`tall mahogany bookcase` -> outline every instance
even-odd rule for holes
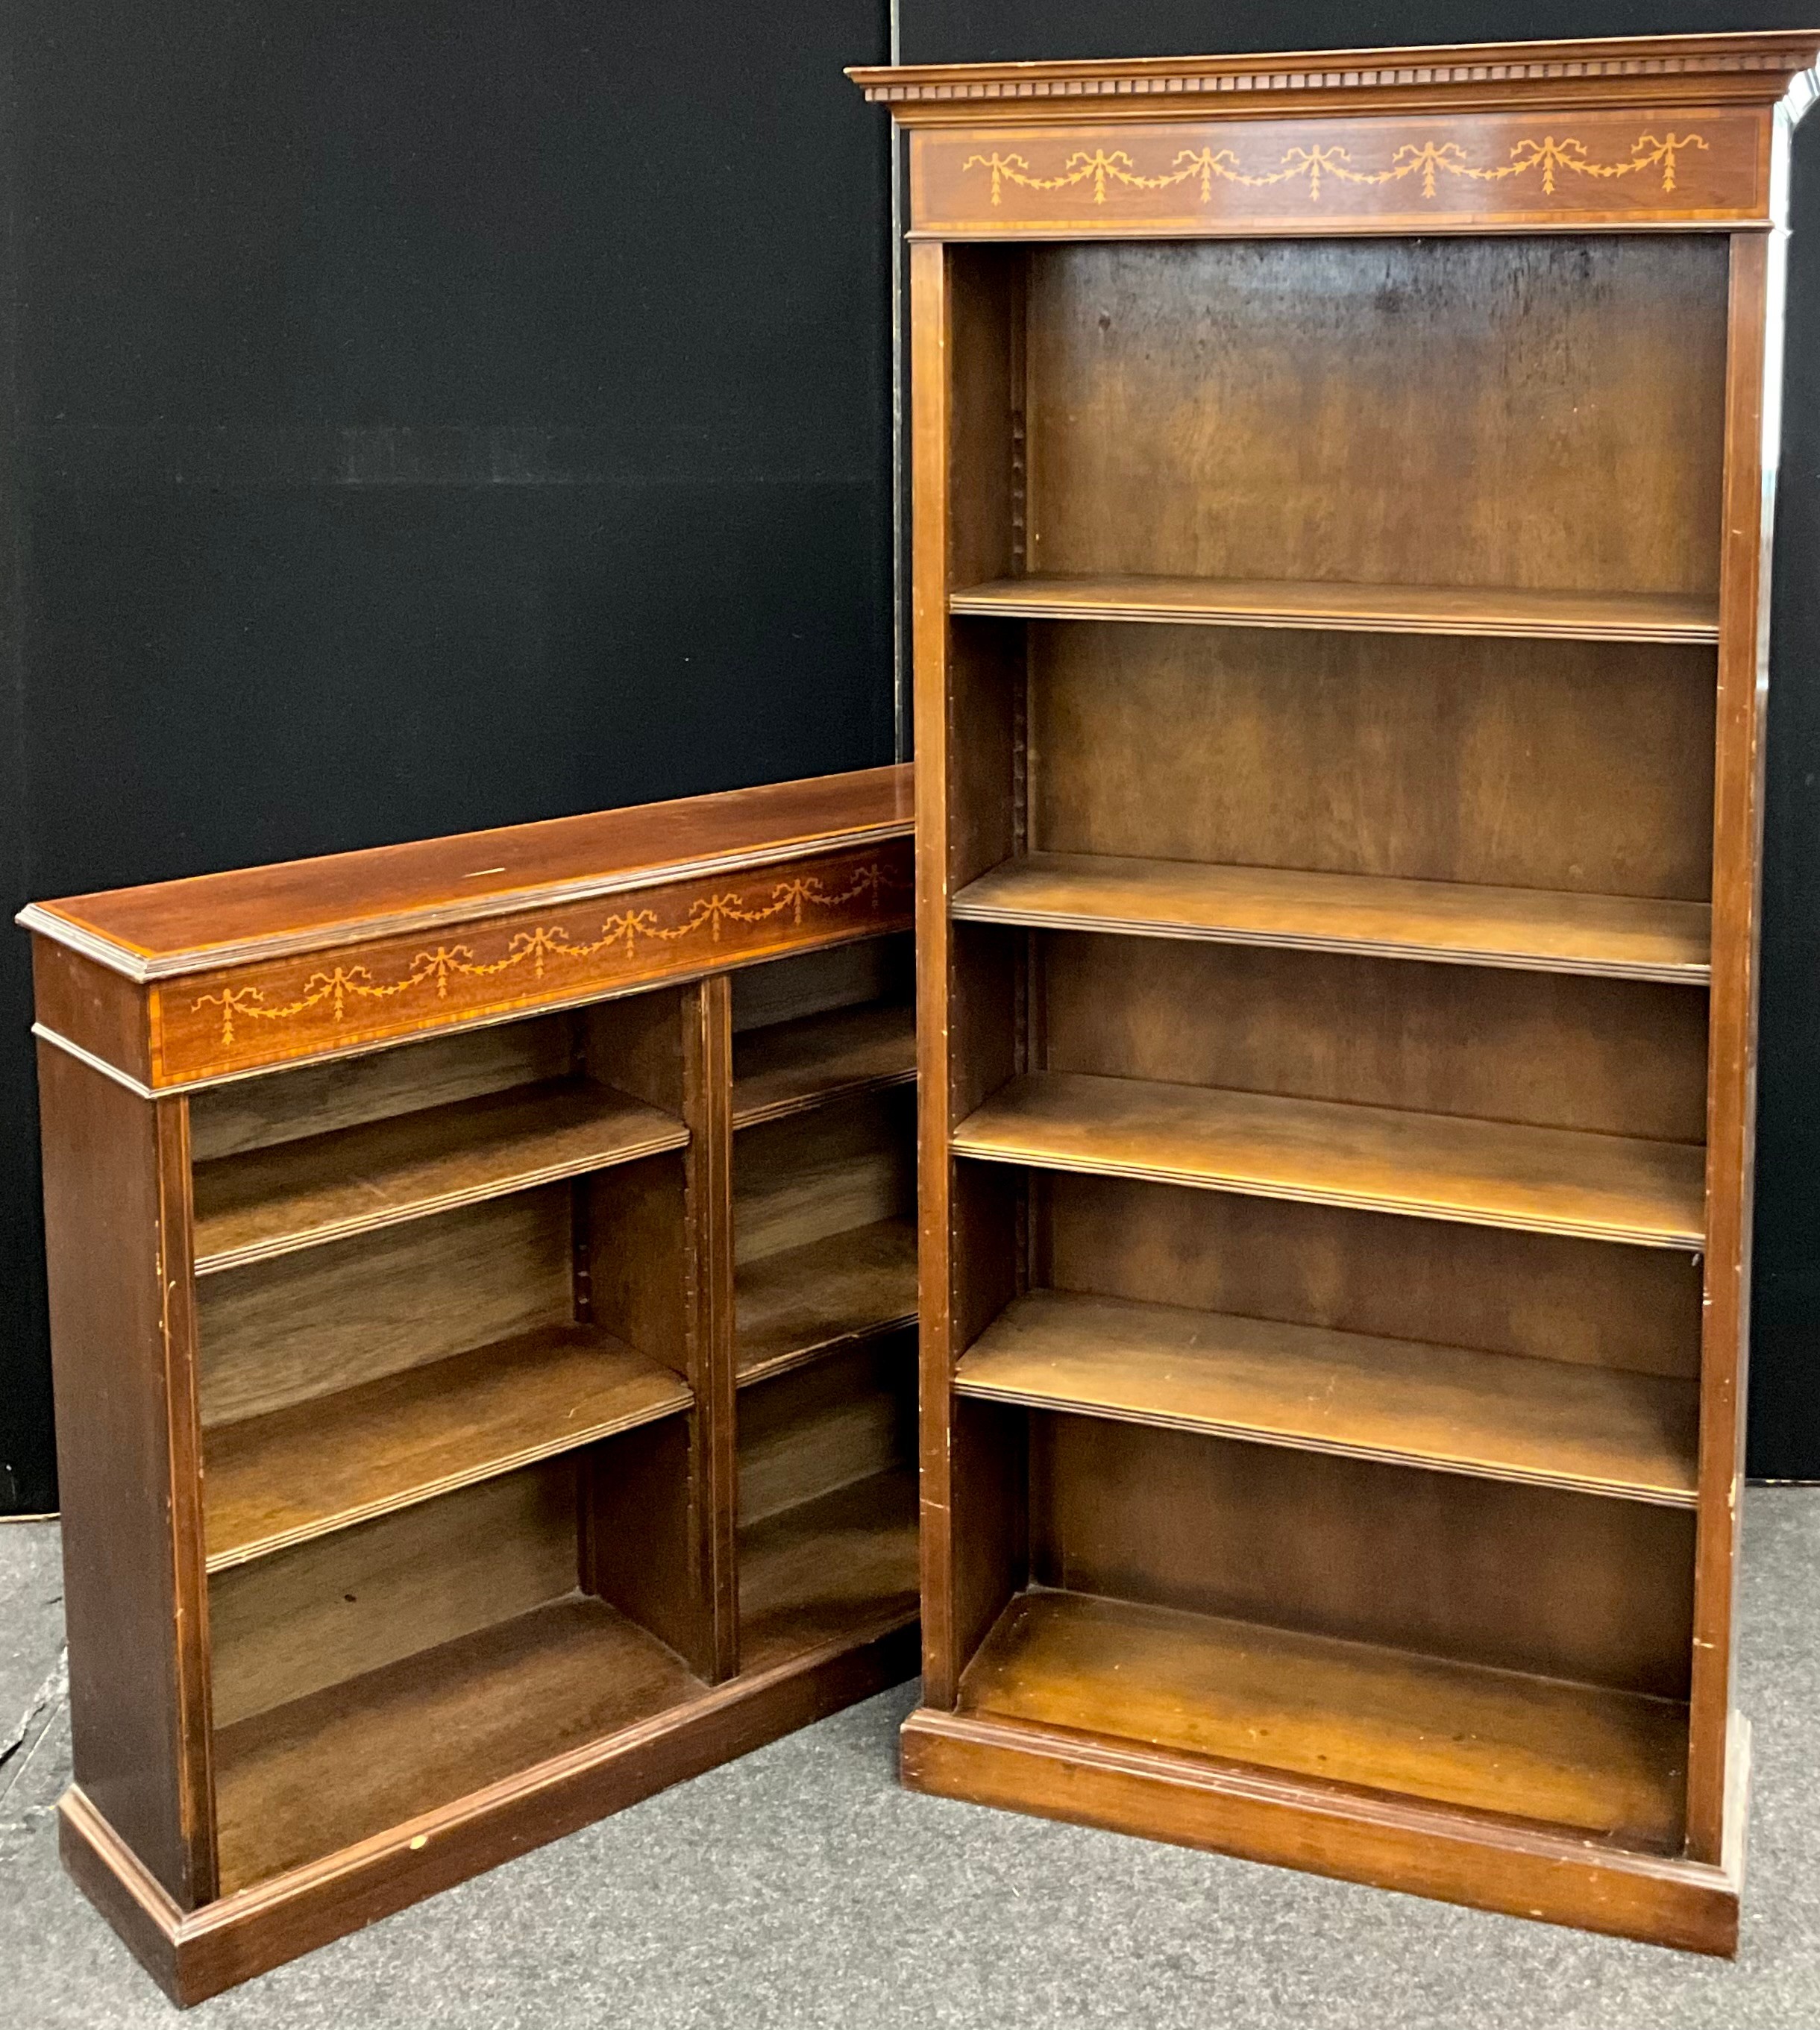
[[[1748,1734],[1731,1706],[1750,1203],[1766,601],[1788,136],[1820,38],[1770,34],[1290,56],[873,69],[852,76],[909,131],[921,1000],[925,1694],[903,1742],[913,1786],[1721,1954],[1736,1942]]]
[[[915,1657],[914,1076],[910,770],[882,769],[36,905],[22,917],[33,934],[76,1779],[61,1807],[66,1865],[176,2000],[192,2002],[908,1675]]]

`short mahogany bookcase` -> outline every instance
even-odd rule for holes
[[[61,1807],[66,1865],[174,1999],[191,2002],[910,1675],[916,1659],[914,1091],[910,771],[888,768],[32,905],[20,919],[32,932],[76,1782]]]
[[[1315,54],[869,69],[852,75],[908,132],[921,1137],[925,1705],[906,1723],[903,1773],[920,1788],[1720,1954],[1736,1944],[1748,1736],[1733,1712],[1733,1604],[1747,1297],[1769,496],[1776,453],[1788,129],[1813,95],[1811,33]]]

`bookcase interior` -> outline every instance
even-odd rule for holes
[[[733,990],[733,1186],[741,1643],[748,1668],[832,1635],[858,1616],[877,1616],[882,1601],[910,1614],[916,1604],[916,1286],[914,957],[910,938],[899,935],[780,961],[736,976]]]
[[[947,504],[952,1345],[953,1639],[962,1711],[1077,1730],[1517,1818],[1654,1853],[1679,1850],[1684,1812],[1695,1559],[1728,249],[1715,238],[1664,235],[1081,244],[947,250],[954,472]]]
[[[910,938],[876,939],[744,971],[732,983],[737,1372],[742,1385],[915,1317],[914,954]]]
[[[724,1498],[735,1508],[739,1672],[787,1669],[914,1618],[914,1065],[908,939],[895,936],[750,967],[734,981],[669,987],[200,1091],[189,1102],[218,1842],[222,1893],[231,1894],[705,1695],[719,1678],[705,1534],[718,1482],[709,1458],[710,1338],[693,1324],[705,1177],[697,1128],[718,1112],[728,1144],[737,1444]],[[721,1065],[691,1061],[704,995],[728,995]],[[700,1089],[720,1078],[726,1098],[704,1114]]]
[[[999,446],[971,442],[962,511],[981,519],[1021,493],[1025,576],[1115,579],[1130,576],[1714,598],[1718,587],[1728,251],[1722,237],[1672,232],[1632,236],[1551,235],[1085,244],[950,250],[957,287],[955,384],[997,409]],[[1000,556],[973,556],[985,581],[1008,573],[1014,534],[1007,515]]]

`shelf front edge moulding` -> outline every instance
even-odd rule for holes
[[[1099,578],[1029,575],[958,589],[949,597],[951,613],[984,618],[1122,622],[1573,640],[1705,642],[1718,636],[1716,602],[1687,595],[1526,591],[1510,589],[1229,582],[1145,576]]]
[[[952,913],[956,920],[1042,928],[1190,938],[1617,977],[1704,983],[1710,975],[1710,907],[1690,902],[1575,894],[1261,867],[1203,865],[1105,855],[1033,853],[992,868],[955,894]]]
[[[1820,31],[1420,49],[854,69],[849,76],[907,137],[921,1125],[924,1702],[904,1727],[903,1773],[914,1787],[1714,1954],[1736,1950],[1749,1731],[1732,1705],[1748,1247],[1769,520],[1789,132],[1814,96]],[[1272,1733],[1256,1660],[1271,1655],[1309,1689],[1293,1744]],[[1437,1765],[1389,1713],[1399,1684],[1461,1745]],[[1430,1575],[1349,1594],[1344,1575],[1366,1547]],[[1526,1701],[1572,1710],[1551,1743],[1524,1731]],[[1426,1504],[1449,1522],[1402,1546]],[[1471,1293],[1524,1278],[1502,1310]]]

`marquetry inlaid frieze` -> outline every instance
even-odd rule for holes
[[[1750,222],[1767,217],[1766,122],[1751,113],[1665,113],[1289,120],[930,129],[912,136],[912,219],[915,231],[954,236],[1314,231],[1342,225],[1380,231],[1649,223]]]
[[[468,1022],[568,1003],[664,979],[910,925],[914,883],[911,842],[896,838],[824,859],[797,861],[731,876],[637,890],[588,904],[488,919],[427,937],[420,932],[166,983],[152,991],[153,1084],[181,1085]]]

